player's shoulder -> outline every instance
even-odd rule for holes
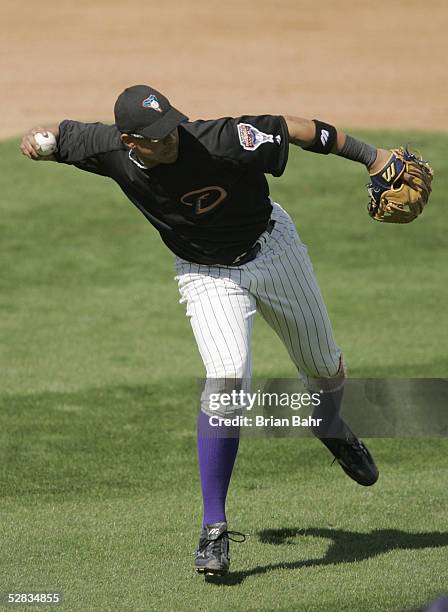
[[[93,124],[96,128],[98,136],[101,140],[105,146],[105,148],[111,151],[118,150],[122,150],[126,148],[121,139],[121,134],[116,125],[114,124],[106,124],[101,122],[97,122]]]
[[[232,117],[221,117],[219,118],[199,119],[186,121],[181,123],[179,126],[189,133],[194,136],[200,136],[214,130],[219,130],[225,125],[235,119]]]
[[[244,148],[249,148],[251,143],[265,142],[268,139],[274,138],[278,141],[283,138],[286,123],[283,116],[265,114],[263,115],[251,115],[229,116],[222,117],[215,119],[200,119],[183,123],[181,125],[189,134],[200,141],[205,145],[209,147],[238,145]]]
[[[193,134],[200,134],[212,130],[221,130],[226,127],[237,129],[239,124],[247,123],[256,124],[262,123],[269,124],[274,124],[278,122],[285,122],[284,116],[268,114],[261,114],[259,115],[226,116],[217,118],[191,120],[183,122],[180,125],[189,132]]]

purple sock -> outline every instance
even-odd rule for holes
[[[209,424],[209,417],[200,410],[197,426],[197,439],[198,455],[203,501],[203,525],[226,521],[225,508],[225,502],[232,472],[239,444],[239,432],[238,427],[214,427]]]

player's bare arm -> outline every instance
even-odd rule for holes
[[[35,135],[39,133],[45,135],[49,133],[53,134],[58,142],[59,134],[59,127],[54,127],[48,128],[41,126],[36,126],[28,131],[23,137],[20,145],[20,149],[23,155],[34,161],[39,161],[43,160],[50,161],[57,161],[55,155],[42,156],[38,154],[39,146],[35,139]]]
[[[325,124],[323,124],[324,136],[329,138],[325,143],[319,142],[320,150],[315,150],[315,152],[324,153],[334,153],[365,164],[368,170],[371,175],[375,174],[381,170],[390,158],[391,152],[385,149],[373,147],[351,137],[339,129],[334,128],[333,134],[329,129],[325,130]],[[316,143],[316,139],[319,138],[319,124],[313,120],[287,115],[285,118],[288,129],[290,143],[305,149],[311,150]],[[352,145],[350,149],[349,144]]]

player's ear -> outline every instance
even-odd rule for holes
[[[121,134],[120,138],[124,145],[131,149],[135,147],[135,144],[132,138],[132,137],[125,133]]]

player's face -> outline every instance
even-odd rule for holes
[[[164,138],[156,141],[144,138],[140,139],[131,139],[128,145],[134,150],[140,160],[147,165],[164,164],[174,163],[177,160],[178,154],[179,136],[177,128]]]

